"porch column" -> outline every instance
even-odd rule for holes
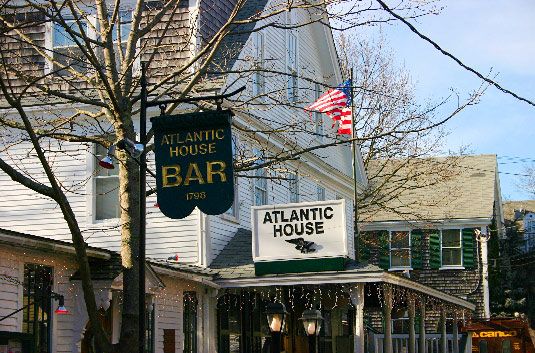
[[[384,334],[383,349],[383,353],[393,353],[392,336],[392,323],[391,319],[392,301],[392,292],[391,288],[387,287],[383,290],[384,295],[383,316],[385,325]]]
[[[355,308],[355,321],[354,344],[354,353],[364,353],[365,351],[364,317],[364,283],[358,283],[351,292],[351,299],[352,303]]]
[[[408,352],[411,353],[416,353],[416,347],[415,326],[415,300],[412,294],[409,298],[408,306],[409,324],[409,331]]]
[[[420,304],[420,316],[419,320],[420,324],[419,334],[418,349],[418,353],[425,353],[426,351],[426,347],[425,326],[425,313],[426,315],[425,306],[425,298],[422,298]]]
[[[457,312],[454,313],[453,324],[453,352],[455,353],[459,353],[459,344],[458,327],[458,323]]]
[[[442,307],[440,313],[440,331],[441,335],[440,338],[440,352],[443,353],[447,353],[447,344],[446,323],[446,311],[444,307]]]
[[[203,297],[203,313],[202,324],[203,330],[201,338],[199,341],[202,345],[201,352],[206,353],[216,352],[217,333],[216,329],[217,315],[217,300],[219,292],[217,289],[210,288],[206,290],[206,293]]]

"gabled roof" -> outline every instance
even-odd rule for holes
[[[372,222],[433,220],[493,219],[494,207],[496,201],[501,202],[497,169],[497,155],[471,155],[458,157],[453,164],[450,158],[446,157],[442,158],[416,159],[417,163],[409,163],[401,161],[396,165],[396,160],[392,160],[392,166],[401,168],[399,175],[408,179],[405,189],[399,196],[381,205],[375,205],[361,211],[360,220],[365,223]],[[395,182],[387,181],[381,192],[395,192]],[[445,179],[433,171],[435,166],[449,171],[450,175]],[[374,175],[373,165],[368,174]]]

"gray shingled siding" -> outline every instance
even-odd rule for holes
[[[200,0],[200,27],[201,45],[204,45],[210,41],[217,32],[225,23],[229,18],[237,2],[236,0]]]
[[[13,32],[9,32],[5,35],[0,36],[0,46],[7,61],[12,65],[22,74],[32,74],[43,71],[45,66],[45,61],[32,46],[16,40],[16,36]],[[44,24],[21,29],[21,32],[34,42],[36,46],[44,47],[45,41],[45,37]],[[17,15],[14,19],[15,26],[26,21],[38,21],[42,20],[38,14],[33,14],[30,13]],[[14,75],[10,75],[12,87],[18,87],[23,85],[24,81],[15,77]]]
[[[141,46],[146,46],[140,61],[146,61],[155,53],[147,73],[149,84],[158,82],[164,77],[175,72],[189,61],[191,45],[195,39],[190,22],[190,15],[187,1],[181,1],[175,13],[171,16],[170,14],[163,17],[162,20],[142,42]],[[147,18],[140,24],[143,27]],[[160,39],[162,40],[158,47],[156,47]],[[176,78],[170,82],[177,82]]]
[[[157,82],[163,77],[177,71],[181,67],[189,60],[192,37],[189,14],[188,2],[182,0],[173,16],[165,16],[152,32],[146,38],[142,39],[140,46],[145,48],[144,53],[141,58],[142,61],[148,60],[153,51],[154,46],[163,35],[164,37],[157,51],[148,71],[149,83]],[[45,60],[31,45],[25,44],[18,40],[16,34],[11,33],[0,37],[0,47],[9,57],[8,61],[12,64],[21,72],[36,76],[44,73]],[[38,47],[45,48],[45,24],[42,22],[22,30]],[[57,86],[52,89],[68,90],[73,88],[73,84],[79,89],[85,88],[85,83],[81,82],[78,84],[70,81],[68,85],[61,80],[54,79],[54,77],[46,78],[48,84],[56,82]],[[24,81],[13,77],[11,84],[15,87],[24,86]],[[30,21],[35,21],[36,15],[27,15]],[[18,15],[17,21],[24,21],[25,17]],[[143,27],[147,18],[140,24]]]

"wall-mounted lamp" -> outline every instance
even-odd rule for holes
[[[63,295],[55,294],[56,295],[53,299],[57,299],[59,303],[58,302],[58,307],[55,311],[55,313],[60,314],[64,314],[68,313],[68,311],[65,307],[64,302],[64,297]]]
[[[100,166],[106,169],[114,169],[112,158],[114,155],[116,147],[127,152],[130,155],[136,160],[140,157],[143,152],[144,148],[142,144],[135,143],[135,142],[127,138],[124,138],[116,143],[111,145],[108,150],[107,156],[98,162]]]
[[[117,142],[117,146],[119,149],[127,151],[133,158],[139,158],[143,152],[145,147],[141,144],[136,143],[128,138],[125,138]]]

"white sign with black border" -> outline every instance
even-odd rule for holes
[[[292,260],[340,257],[348,257],[348,244],[345,199],[335,200],[274,205],[254,206],[251,212],[253,243],[252,253],[254,262],[262,262]]]

